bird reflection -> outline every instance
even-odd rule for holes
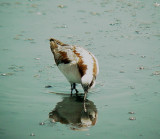
[[[49,117],[51,121],[51,122],[55,123],[56,122],[61,122],[59,123],[70,125],[70,128],[73,130],[80,130],[88,127],[93,126],[96,124],[98,114],[97,111],[96,107],[93,102],[87,99],[86,100],[84,104],[84,100],[83,96],[71,96],[69,97],[64,97],[62,101],[57,103],[57,104],[53,111],[49,113]]]

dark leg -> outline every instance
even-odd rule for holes
[[[76,83],[73,83],[73,90],[74,88],[76,92],[76,96],[78,94],[78,90],[76,88]]]
[[[72,83],[71,86],[71,97],[72,95],[73,90],[77,91],[76,92],[76,96],[78,94],[78,90],[76,88],[76,83]]]
[[[72,97],[72,93],[74,88],[73,89],[73,84],[71,84],[71,95]]]

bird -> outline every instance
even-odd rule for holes
[[[74,89],[76,92],[76,94],[78,94],[78,90],[76,89],[76,85],[80,83],[84,91],[84,100],[86,100],[87,94],[89,90],[95,86],[95,81],[97,76],[99,72],[99,68],[98,61],[94,55],[90,52],[81,46],[73,45],[66,44],[54,38],[50,38],[50,47],[51,51],[53,54],[55,62],[57,66],[62,73],[66,78],[67,79],[71,86],[71,96]]]

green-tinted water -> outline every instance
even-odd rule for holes
[[[8,139],[13,138],[17,139],[28,138],[46,139],[55,138],[84,138],[135,139],[139,138],[148,139],[152,138],[156,139],[160,139],[160,112],[159,108],[160,104],[160,11],[159,1],[155,2],[148,0],[117,0],[113,1],[109,0],[89,0],[85,1],[75,0],[48,0],[44,1],[40,0],[26,0],[22,1],[14,0],[0,0],[0,102],[0,138]],[[100,73],[97,79],[97,85],[88,95],[88,101],[87,106],[91,114],[98,116],[96,120],[92,117],[95,123],[89,127],[79,131],[75,121],[91,115],[83,112],[83,103],[67,95],[62,94],[70,94],[70,86],[69,84],[54,64],[53,57],[49,47],[49,37],[54,37],[66,43],[80,45],[86,48],[95,54],[99,62],[100,68]],[[52,117],[55,110],[59,112],[61,122],[53,122]],[[73,123],[68,125],[62,122],[65,118]],[[62,95],[53,93],[48,92],[61,92]],[[46,88],[44,87],[51,84],[52,88]],[[75,113],[72,118],[66,118]],[[82,91],[81,85],[79,86],[80,93]],[[134,114],[127,113],[134,112]],[[29,135],[35,135],[34,137]]]

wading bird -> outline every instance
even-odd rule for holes
[[[60,41],[53,38],[51,38],[50,41],[50,47],[52,52],[54,56],[55,62],[59,69],[64,75],[71,85],[71,96],[74,89],[75,90],[77,95],[78,91],[76,88],[76,83],[81,84],[84,91],[84,100],[85,100],[89,89],[95,86],[96,75],[97,76],[99,72],[99,69],[98,62],[95,56],[90,52],[83,48],[79,46],[77,46],[65,44]]]

